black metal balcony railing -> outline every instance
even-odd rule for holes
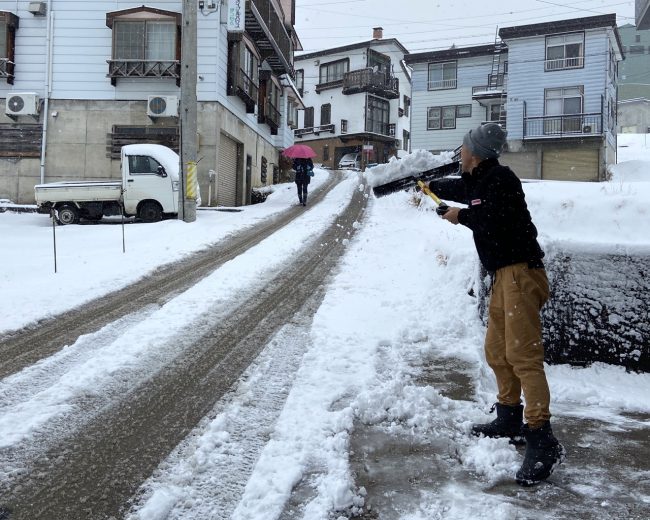
[[[388,99],[395,99],[399,98],[399,79],[383,72],[375,72],[370,68],[366,68],[345,73],[343,77],[343,94],[353,94],[363,92],[368,92],[379,95]]]
[[[246,30],[252,37],[263,55],[263,59],[267,60],[273,71],[279,74],[287,73],[293,76],[293,43],[285,27],[283,20],[270,0],[246,0]]]
[[[0,58],[0,78],[5,79],[9,84],[13,84],[14,74],[14,68],[15,64],[7,58]]]
[[[487,85],[477,86],[472,87],[472,95],[479,97],[488,97],[498,95],[500,95],[507,90],[507,74],[503,73],[500,73],[495,75],[491,74],[488,75],[488,80]]]
[[[111,79],[111,83],[115,86],[117,78],[174,78],[178,86],[180,86],[180,61],[176,60],[159,60],[161,61],[127,59],[121,60],[116,59],[114,60],[107,60],[109,67],[109,71],[108,75]]]
[[[250,78],[244,70],[239,68],[235,80],[235,94],[243,100],[246,106],[247,113],[253,113],[257,102],[259,89],[251,77]]]
[[[524,117],[524,138],[549,137],[569,137],[602,135],[603,131],[603,117],[602,113],[583,113],[579,114],[571,114],[548,116]]]

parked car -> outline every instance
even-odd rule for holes
[[[361,165],[361,153],[350,153],[344,155],[340,160],[338,166],[339,169],[360,169]]]

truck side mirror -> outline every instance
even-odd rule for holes
[[[157,169],[157,175],[161,176],[162,178],[166,178],[167,176],[167,174],[163,166],[161,165],[159,165]]]

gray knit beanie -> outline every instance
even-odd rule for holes
[[[499,157],[506,141],[506,132],[496,123],[488,123],[468,132],[463,139],[463,143],[471,152],[475,156],[485,159]]]

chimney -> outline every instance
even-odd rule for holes
[[[373,28],[373,39],[383,39],[383,28],[381,27],[377,27]]]

